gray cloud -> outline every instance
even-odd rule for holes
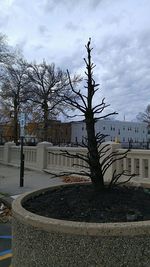
[[[27,44],[27,40],[25,36],[20,39],[19,38],[16,46],[17,48],[18,49],[22,51],[24,50]]]
[[[13,44],[19,43],[23,49],[26,57],[30,60],[36,59],[38,62],[44,58],[49,62],[53,62],[64,69],[68,68],[71,73],[76,72],[84,73],[85,68],[83,59],[86,55],[85,45],[89,37],[92,37],[92,45],[94,49],[92,52],[94,62],[96,63],[95,74],[96,82],[100,83],[99,99],[105,95],[106,101],[111,104],[111,107],[120,113],[120,118],[123,118],[123,113],[127,114],[128,119],[133,119],[140,110],[144,110],[149,101],[150,69],[150,62],[149,58],[150,52],[150,18],[149,13],[150,4],[149,0],[132,0],[121,1],[119,0],[75,0],[47,0],[43,1],[39,0],[30,0],[30,2],[21,0],[14,0],[10,6],[7,1],[2,0],[3,5],[0,8],[1,13],[0,24],[1,29],[9,36]]]
[[[65,27],[71,31],[77,31],[79,28],[79,26],[70,21],[66,23]]]
[[[0,18],[0,26],[2,29],[5,25],[6,27],[6,23],[7,24],[9,19],[9,15],[7,14],[8,15],[4,15],[2,14]]]
[[[55,10],[56,8],[61,6],[66,8],[73,12],[76,7],[80,7],[84,5],[86,9],[87,8],[91,8],[94,9],[98,7],[101,2],[105,0],[81,0],[83,1],[79,0],[75,0],[77,1],[71,0],[57,0],[57,2],[54,0],[47,0],[44,6],[45,11],[47,12],[51,12]]]
[[[44,25],[39,25],[38,28],[38,30],[40,34],[44,34],[48,32],[48,30],[46,26]]]
[[[150,51],[150,43],[149,41],[150,31],[147,31],[147,33],[143,33],[135,36],[137,38],[126,36],[111,37],[108,41],[105,41],[101,46],[102,50],[100,54],[100,49],[98,49],[96,57],[98,61],[97,66],[102,70],[102,74],[99,74],[99,78],[101,76],[102,89],[102,93],[108,98],[108,102],[112,103],[115,109],[119,110],[121,114],[126,113],[129,119],[135,117],[140,110],[144,110],[144,106],[146,107],[149,97],[150,75],[150,63],[148,59],[148,55]]]

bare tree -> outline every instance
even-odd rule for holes
[[[150,127],[150,105],[148,105],[145,110],[144,112],[139,112],[138,116],[137,114],[137,119],[140,121],[147,123],[148,127]]]
[[[65,107],[62,101],[62,98],[60,98],[58,92],[65,93],[69,94],[70,89],[71,88],[67,87],[68,79],[67,74],[60,69],[59,68],[55,69],[55,64],[48,65],[44,60],[41,64],[35,64],[37,63],[29,64],[28,67],[28,75],[30,82],[30,89],[29,93],[30,97],[30,101],[32,102],[32,106],[33,116],[36,115],[34,116],[40,117],[43,122],[44,128],[44,140],[47,140],[48,134],[48,123],[49,119],[56,118],[57,116],[60,112],[64,112],[66,108],[66,104]],[[77,82],[77,78],[73,80]]]
[[[14,49],[7,44],[7,39],[5,35],[1,33],[0,34],[0,63],[1,65],[11,63],[14,61],[15,57],[15,53]]]
[[[120,160],[126,157],[129,150],[127,150],[123,153],[111,152],[111,146],[108,144],[102,145],[107,135],[100,133],[96,134],[95,129],[95,125],[97,121],[111,116],[117,114],[116,112],[106,113],[104,115],[104,111],[109,105],[105,103],[105,98],[102,99],[100,104],[94,106],[93,103],[94,97],[98,89],[99,84],[96,84],[93,75],[93,70],[95,66],[91,59],[91,54],[92,48],[90,47],[91,42],[90,38],[86,46],[87,54],[87,59],[84,59],[86,66],[86,71],[85,73],[87,77],[86,82],[87,83],[85,87],[88,93],[83,94],[81,90],[76,90],[73,85],[70,76],[69,71],[67,71],[70,85],[73,94],[79,98],[71,98],[67,95],[64,95],[63,99],[66,104],[70,105],[80,111],[84,118],[85,124],[86,124],[87,136],[83,141],[83,146],[87,148],[87,156],[80,153],[73,154],[66,150],[61,152],[61,155],[71,158],[77,158],[82,160],[87,164],[83,165],[75,164],[81,167],[84,167],[85,171],[79,172],[71,172],[73,173],[63,172],[59,175],[67,175],[74,174],[85,175],[90,177],[95,190],[96,191],[100,191],[104,189],[105,185],[104,180],[104,176],[107,170],[115,161]],[[120,183],[125,183],[122,181],[118,182],[118,181],[122,174],[127,176],[127,182],[135,175],[130,175],[127,171],[123,170],[119,175],[115,170],[109,186],[110,188],[113,184]]]
[[[19,59],[15,65],[10,65],[10,64],[5,66],[5,72],[1,81],[1,89],[0,94],[1,100],[1,115],[2,113],[4,117],[8,115],[12,118],[13,122],[13,133],[14,141],[17,145],[18,139],[18,115],[20,111],[23,107],[27,101],[27,89],[29,82],[27,74],[27,66],[26,62],[22,59]]]

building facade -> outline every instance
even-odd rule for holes
[[[148,134],[147,125],[146,123],[136,122],[121,121],[115,120],[98,120],[95,126],[96,132],[96,133],[100,132],[105,135],[108,134],[108,135],[105,139],[105,141],[116,141],[122,143],[130,143],[128,142],[138,143],[142,142],[143,143],[148,141]],[[82,141],[87,134],[86,133],[86,127],[85,122],[81,121],[76,121],[78,122],[72,122],[71,125],[71,142],[74,143],[82,143]]]

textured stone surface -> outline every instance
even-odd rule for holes
[[[13,219],[13,234],[14,238],[13,243],[13,267],[68,267],[78,267],[82,266],[95,267],[115,267],[127,266],[131,267],[135,266],[148,267],[150,266],[150,237],[146,236],[123,237],[119,236],[119,237],[86,236],[45,232],[31,226],[20,223],[19,220]]]

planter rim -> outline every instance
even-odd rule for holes
[[[65,185],[61,185],[53,186],[36,190],[23,194],[13,201],[12,205],[13,217],[18,219],[22,223],[26,225],[30,225],[36,228],[50,232],[55,232],[73,234],[81,235],[100,236],[136,236],[150,235],[150,220],[144,221],[132,222],[98,223],[94,223],[84,222],[70,221],[58,219],[50,218],[38,215],[34,213],[30,212],[23,208],[22,203],[31,198],[45,192],[58,187],[63,186],[69,186],[70,184]]]

